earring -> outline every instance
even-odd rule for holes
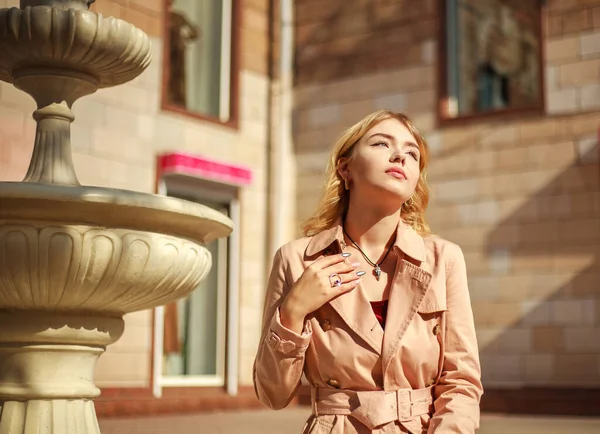
[[[348,179],[344,178],[344,186],[346,190],[349,190],[350,188],[350,183]]]

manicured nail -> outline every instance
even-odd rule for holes
[[[351,253],[350,253],[344,252],[346,253],[342,253],[341,256],[345,258],[347,258],[351,256]]]
[[[364,271],[359,271],[355,274],[360,277],[361,276],[363,276],[367,273]]]

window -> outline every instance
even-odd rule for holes
[[[233,33],[237,8],[237,0],[167,0],[164,74],[163,91],[163,108],[226,124],[235,124],[236,112],[237,72]]]
[[[225,373],[226,311],[227,277],[228,264],[227,239],[220,239],[212,242],[206,246],[210,252],[212,259],[212,266],[207,276],[189,296],[165,306],[163,352],[164,362],[162,375],[166,377],[211,378],[219,385],[224,384]],[[201,203],[228,215],[227,207],[220,204],[203,201]],[[194,198],[180,197],[179,198],[194,201]]]
[[[163,330],[160,381],[162,386],[200,386],[204,385],[223,386],[226,380],[227,303],[229,264],[228,239],[217,239],[206,246],[210,252],[212,260],[212,266],[207,276],[189,296],[165,306],[162,315]],[[203,200],[179,194],[168,194],[172,196],[203,204],[229,216],[229,208],[227,204]]]
[[[477,115],[499,113],[510,111],[540,111],[543,107],[543,90],[541,56],[541,0],[524,1],[516,0],[444,0],[442,12],[443,23],[440,44],[442,51],[442,70],[440,87],[442,94],[441,119],[463,118]]]
[[[238,375],[239,281],[239,232],[235,230],[229,237],[215,240],[206,245],[211,254],[212,265],[210,271],[190,295],[165,306],[157,307],[154,312],[153,380],[153,395],[160,398],[163,387],[225,387],[229,395],[237,395]],[[237,186],[220,183],[177,172],[168,172],[162,168],[157,177],[158,193],[198,203],[214,209],[228,216],[237,228],[240,223],[240,209]]]
[[[165,153],[157,157],[156,190],[158,194],[179,198],[204,205],[229,216],[235,229],[228,237],[216,240],[206,245],[211,254],[212,266],[209,272],[194,291],[185,298],[169,305],[157,307],[154,312],[153,350],[152,359],[153,396],[160,397],[164,387],[188,387],[223,386],[232,397],[238,393],[240,269],[240,187],[249,184],[252,177],[251,171],[242,167],[228,165],[196,156],[179,153]]]

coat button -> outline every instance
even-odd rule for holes
[[[340,384],[337,380],[333,379],[331,379],[326,383],[330,386],[334,388],[340,388]]]
[[[437,336],[440,332],[441,328],[439,324],[437,324],[433,327],[433,331],[432,329],[434,335]]]
[[[328,331],[332,328],[331,324],[329,320],[323,319],[325,320],[322,320],[320,325],[323,330],[324,331]]]

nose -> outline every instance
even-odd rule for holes
[[[394,163],[395,162],[399,162],[402,164],[404,164],[406,157],[399,149],[395,149],[392,153],[390,158],[390,162]]]

